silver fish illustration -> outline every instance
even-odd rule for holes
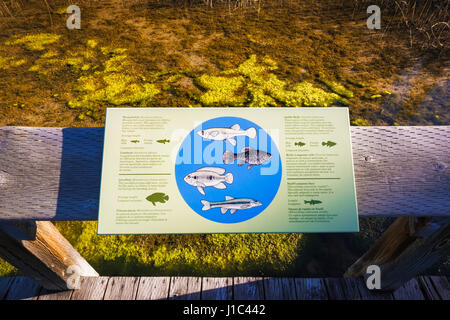
[[[253,126],[245,130],[241,130],[239,124],[235,124],[229,128],[213,128],[197,131],[198,135],[205,139],[212,140],[218,140],[216,141],[224,140],[228,141],[231,145],[236,146],[237,143],[235,139],[231,139],[236,136],[247,136],[252,139],[256,137],[256,130]]]
[[[252,168],[255,165],[260,165],[267,162],[272,158],[272,154],[260,150],[256,150],[251,147],[244,147],[240,153],[236,154],[229,150],[226,150],[223,154],[223,162],[226,164],[230,164],[234,162],[234,160],[239,160],[239,167],[245,163],[249,163],[248,169]]]
[[[216,208],[220,208],[222,214],[225,214],[229,209],[231,214],[234,214],[238,210],[248,209],[254,207],[263,205],[259,201],[247,198],[242,198],[236,199],[230,196],[226,196],[225,201],[217,202],[210,202],[206,200],[200,200],[203,205],[202,210],[204,211]]]
[[[222,175],[227,171],[223,168],[217,167],[202,167],[196,171],[189,174],[184,177],[184,181],[190,185],[195,186],[201,194],[205,195],[205,192],[203,188],[207,187],[212,186],[218,189],[225,189],[226,185],[222,182],[225,182],[229,184],[233,183],[233,174],[229,172],[228,174]]]

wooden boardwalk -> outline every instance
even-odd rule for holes
[[[201,277],[91,277],[81,278],[80,290],[54,291],[49,291],[41,287],[28,277],[0,277],[0,300],[119,300],[253,300],[371,300],[375,299],[390,300],[450,300],[450,277],[422,276],[412,279],[394,292],[378,293],[367,289],[363,279],[351,278],[274,278],[240,277],[213,278]]]

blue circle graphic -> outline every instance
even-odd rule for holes
[[[220,223],[239,223],[253,218],[265,210],[276,196],[281,181],[282,171],[280,153],[275,143],[265,130],[253,122],[242,118],[234,117],[219,117],[204,122],[192,130],[183,141],[177,154],[175,169],[176,182],[180,193],[187,204],[199,215],[209,220]],[[260,164],[249,165],[255,161],[254,153],[258,151],[258,157]],[[204,173],[198,174],[199,170]]]

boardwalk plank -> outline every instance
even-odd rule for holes
[[[38,300],[70,300],[73,293],[73,290],[50,290],[43,288],[42,289],[39,294]]]
[[[41,288],[36,282],[31,279],[27,277],[18,276],[14,279],[8,292],[5,298],[7,300],[37,300]]]
[[[370,290],[368,289],[364,279],[362,278],[353,278],[357,280],[356,283],[357,286],[362,300],[393,300],[393,295],[389,292],[384,292],[377,290]]]
[[[13,277],[0,277],[0,300],[3,300],[7,293],[14,279]]]
[[[111,277],[106,288],[104,300],[135,300],[139,282],[139,277]]]
[[[102,300],[105,294],[106,288],[108,283],[109,277],[82,277],[80,281],[80,289],[74,291],[71,298],[73,300]]]
[[[28,219],[37,220],[96,220],[98,216],[98,205],[104,128],[38,128],[9,126],[0,128],[0,144],[1,148],[0,163],[0,180],[4,182],[0,196],[0,220]],[[450,126],[411,126],[405,127],[386,126],[382,127],[351,127],[351,134],[359,216],[446,216],[450,214],[450,190],[448,186],[449,170],[444,170],[450,162],[448,147],[450,140]]]
[[[140,280],[137,293],[136,300],[158,300],[167,299],[169,294],[170,277],[141,277]]]
[[[397,300],[424,300],[425,298],[423,294],[420,289],[419,282],[415,279],[411,279],[411,280],[407,282],[399,288],[393,292],[394,299]]]
[[[446,300],[450,300],[450,282],[448,278],[444,277],[434,276],[430,276],[432,277],[429,277],[433,283],[433,284],[438,292],[441,299]]]
[[[201,285],[202,279],[199,277],[172,277],[170,282],[169,299],[172,300],[200,300],[201,289]]]
[[[421,276],[417,278],[421,287],[422,291],[427,299],[430,300],[441,300],[441,298],[439,294],[433,284],[433,281],[427,276]]]
[[[328,294],[328,298],[331,300],[345,300],[345,296],[344,289],[341,282],[339,278],[325,278],[324,281]]]
[[[362,298],[358,286],[358,278],[341,278],[340,280],[344,293],[346,301],[347,300],[361,300]]]
[[[233,281],[234,283],[233,289],[234,293],[234,300],[264,300],[264,293],[263,278],[259,277],[234,277]]]
[[[296,300],[296,293],[295,282],[293,278],[264,278],[264,284],[265,300]]]
[[[204,300],[232,300],[233,284],[233,278],[229,277],[224,277],[222,278],[203,278],[202,284],[202,288],[201,299]]]
[[[328,296],[326,290],[325,285],[322,279],[318,278],[296,278],[295,280],[297,299],[300,300],[327,300]]]

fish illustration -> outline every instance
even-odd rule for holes
[[[328,142],[322,142],[322,146],[332,147],[336,145],[336,143],[331,141],[326,141]]]
[[[263,205],[259,201],[247,198],[242,198],[236,199],[230,196],[226,196],[225,201],[215,202],[210,202],[206,200],[200,200],[203,205],[202,210],[204,211],[216,208],[220,208],[223,215],[230,209],[230,214],[234,214],[238,210],[248,209],[254,207]]]
[[[216,141],[224,140],[228,141],[231,145],[236,146],[237,143],[235,139],[231,139],[236,136],[246,136],[252,139],[256,137],[256,130],[253,126],[245,130],[241,130],[239,124],[235,124],[229,128],[213,128],[197,131],[198,135],[205,139],[212,140],[218,140]]]
[[[295,142],[294,145],[296,146],[300,146],[301,147],[306,145],[306,143],[300,142]]]
[[[170,143],[170,140],[168,139],[163,139],[159,140],[156,140],[156,142],[164,144],[166,143]]]
[[[225,189],[226,185],[222,182],[225,182],[229,184],[233,183],[233,174],[229,172],[228,174],[222,175],[227,171],[223,168],[217,167],[202,167],[196,171],[189,174],[184,177],[184,181],[190,185],[195,186],[201,194],[205,195],[205,192],[203,188],[207,187],[212,186],[218,189]]]
[[[271,154],[261,150],[256,150],[251,147],[244,147],[240,153],[236,154],[229,150],[227,150],[224,152],[222,157],[225,164],[231,164],[235,160],[239,160],[238,166],[242,166],[245,162],[249,164],[248,169],[251,169],[255,165],[260,165],[267,162],[272,158]]]
[[[137,140],[132,140],[129,142],[134,143],[138,143],[141,141]]]
[[[323,203],[321,201],[317,200],[309,200],[311,201],[304,200],[304,204],[308,204],[308,202],[311,206],[312,205]]]
[[[155,205],[156,202],[164,203],[169,200],[169,196],[164,193],[157,192],[150,195],[146,198],[147,201],[152,202],[152,203],[155,207],[156,203]]]

